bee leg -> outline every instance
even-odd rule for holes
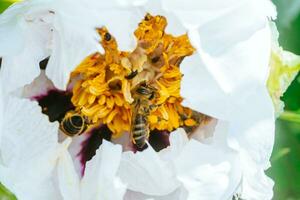
[[[150,112],[151,111],[157,108],[159,105],[150,105],[149,108]]]

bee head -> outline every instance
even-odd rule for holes
[[[150,100],[154,99],[155,95],[155,88],[150,87],[144,84],[140,84],[142,85],[138,85],[140,86],[136,88],[136,92],[137,94],[146,98]]]

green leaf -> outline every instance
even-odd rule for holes
[[[17,198],[10,192],[0,183],[0,200],[17,200]]]
[[[289,27],[295,18],[299,15],[300,9],[300,1],[298,0],[273,0],[273,2],[277,5],[278,17],[278,24],[283,27]]]
[[[271,161],[272,167],[268,171],[268,175],[272,177],[275,182],[274,191],[274,200],[286,200],[290,199],[299,200],[300,198],[300,158],[300,124],[281,120],[278,120],[276,127],[275,144]]]
[[[282,148],[277,151],[279,152],[275,152],[277,153],[273,155],[271,162],[275,162],[281,158],[283,158],[283,157],[288,155],[291,151],[291,149],[289,148]]]
[[[0,0],[0,13],[1,13],[13,3],[19,1],[17,0]]]
[[[300,113],[296,112],[289,111],[285,111],[281,114],[280,119],[291,122],[298,123],[300,124]]]

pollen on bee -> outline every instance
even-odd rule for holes
[[[195,126],[197,122],[193,119],[186,119],[184,122],[185,125],[188,126]]]
[[[170,34],[165,33],[165,29],[167,25],[167,19],[162,16],[154,16],[147,14],[134,32],[137,42],[136,48],[132,51],[119,51],[116,38],[110,34],[108,29],[104,27],[96,29],[102,39],[100,43],[105,51],[104,55],[98,52],[89,56],[71,73],[70,82],[77,80],[72,89],[73,95],[71,99],[76,111],[80,113],[86,117],[91,125],[106,124],[109,129],[113,133],[112,137],[119,137],[124,132],[130,132],[134,110],[134,105],[137,100],[134,93],[139,85],[145,85],[153,90],[148,99],[152,106],[144,110],[149,110],[147,117],[150,130],[171,131],[179,127],[188,126],[194,126],[198,123],[192,114],[191,109],[181,106],[183,99],[180,95],[180,87],[182,76],[180,69],[180,63],[185,57],[193,54],[195,50],[186,34],[176,37]]]

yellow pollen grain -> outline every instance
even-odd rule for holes
[[[158,122],[158,117],[155,115],[151,115],[148,117],[149,123],[154,124]]]
[[[196,125],[196,121],[192,119],[188,119],[184,121],[184,124],[187,126],[195,126]]]

